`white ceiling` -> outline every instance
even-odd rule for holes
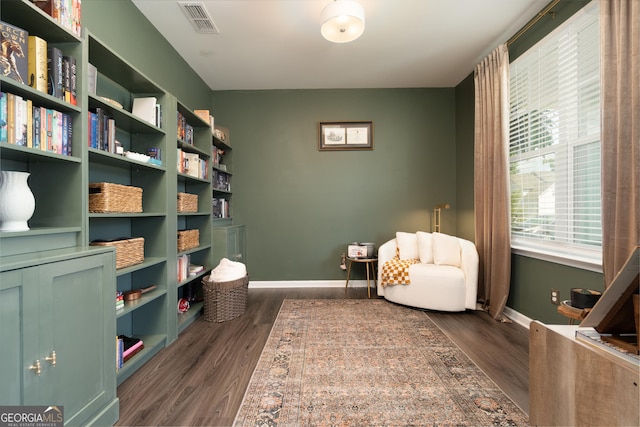
[[[437,87],[454,87],[473,71],[475,65],[499,44],[505,42],[541,10],[549,0],[358,0],[365,8],[365,32],[360,38],[350,43],[336,44],[327,41],[320,34],[320,13],[330,0],[193,0],[204,5],[219,30],[219,34],[198,34],[178,4],[178,0],[131,0],[212,90],[218,90]]]

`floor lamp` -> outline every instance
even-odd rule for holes
[[[447,204],[439,204],[441,205],[437,205],[433,208],[432,225],[432,232],[440,232],[441,230],[441,210],[444,209],[449,209],[451,205]]]

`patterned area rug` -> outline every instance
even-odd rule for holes
[[[391,426],[406,425],[507,426],[528,424],[528,417],[452,342],[438,329],[425,312],[395,305],[383,300],[285,300],[260,358],[234,422],[234,426]]]

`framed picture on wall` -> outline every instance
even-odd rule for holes
[[[342,150],[373,150],[373,121],[363,121],[361,122],[320,122],[319,127],[319,151]]]

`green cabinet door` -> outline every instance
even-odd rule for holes
[[[0,340],[11,345],[0,346],[0,381],[3,385],[0,392],[0,405],[51,405],[64,406],[65,425],[114,424],[118,416],[118,403],[116,395],[115,350],[116,323],[115,318],[115,272],[113,252],[80,251],[62,259],[58,254],[40,258],[37,265],[0,272]]]
[[[64,405],[66,424],[85,425],[87,421],[114,397],[110,391],[115,389],[115,288],[114,279],[107,274],[105,265],[109,256],[101,255],[73,259],[44,266],[39,271],[41,301],[48,301],[40,306],[40,337],[41,357],[45,358],[42,376],[41,395],[51,400],[40,404]]]
[[[23,315],[23,313],[38,313],[38,291],[37,272],[36,268],[0,272],[0,339],[2,343],[0,347],[0,399],[0,405],[21,405],[31,403],[32,396],[38,396],[40,382],[35,368],[39,362],[38,335],[38,321],[37,316]],[[35,370],[28,370],[32,365]]]

